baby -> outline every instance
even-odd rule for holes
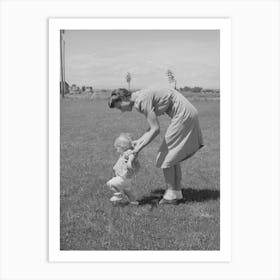
[[[119,158],[113,168],[115,175],[116,176],[109,180],[106,184],[114,193],[110,200],[111,202],[115,203],[119,202],[125,198],[128,198],[130,204],[137,205],[139,204],[135,197],[135,196],[132,190],[132,180],[134,176],[138,171],[140,166],[138,160],[133,153],[133,149],[132,140],[128,133],[123,133],[114,141],[114,146],[119,154]]]

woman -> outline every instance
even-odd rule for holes
[[[181,187],[181,182],[182,176],[180,163],[190,157],[203,146],[203,141],[200,127],[198,119],[198,114],[195,108],[181,93],[171,88],[164,88],[152,87],[132,93],[124,89],[119,89],[112,91],[109,103],[109,108],[117,108],[123,112],[128,111],[132,111],[133,106],[139,112],[145,116],[150,128],[144,135],[134,142],[135,146],[134,153],[137,154],[155,138],[159,134],[160,130],[158,119],[159,116],[165,113],[171,118],[171,122],[165,134],[164,139],[159,149],[156,159],[156,166],[162,168],[167,189],[159,204],[177,204],[179,200],[183,198]]]

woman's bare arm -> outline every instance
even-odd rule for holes
[[[148,113],[146,117],[148,123],[150,127],[150,129],[141,136],[136,142],[136,147],[135,145],[134,150],[137,154],[139,152],[153,140],[160,132],[160,128],[158,120],[156,114],[152,111]]]
[[[134,147],[138,141],[139,143],[143,141],[143,139],[147,136],[145,136],[148,131],[149,133],[150,128],[150,126],[143,135],[139,138],[138,139],[133,141]]]

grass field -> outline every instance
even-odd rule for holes
[[[62,99],[61,104],[61,163],[60,206],[61,228],[60,245],[61,250],[219,250],[220,244],[220,205],[219,132],[219,101],[191,101],[199,112],[201,126],[206,146],[190,159],[182,164],[183,180],[183,202],[176,206],[167,205],[161,206],[156,206],[165,189],[161,170],[153,166],[156,152],[169,121],[165,116],[160,118],[161,134],[148,146],[141,153],[139,158],[142,168],[135,180],[135,190],[140,201],[140,206],[112,206],[109,200],[111,193],[104,185],[112,176],[112,167],[117,159],[113,146],[114,139],[122,132],[130,132],[136,139],[148,128],[143,116],[136,112],[122,114],[118,111],[109,109],[105,100],[78,100]]]

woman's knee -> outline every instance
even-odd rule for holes
[[[164,175],[169,176],[173,175],[175,171],[175,167],[173,166],[167,168],[163,168],[163,171]]]

